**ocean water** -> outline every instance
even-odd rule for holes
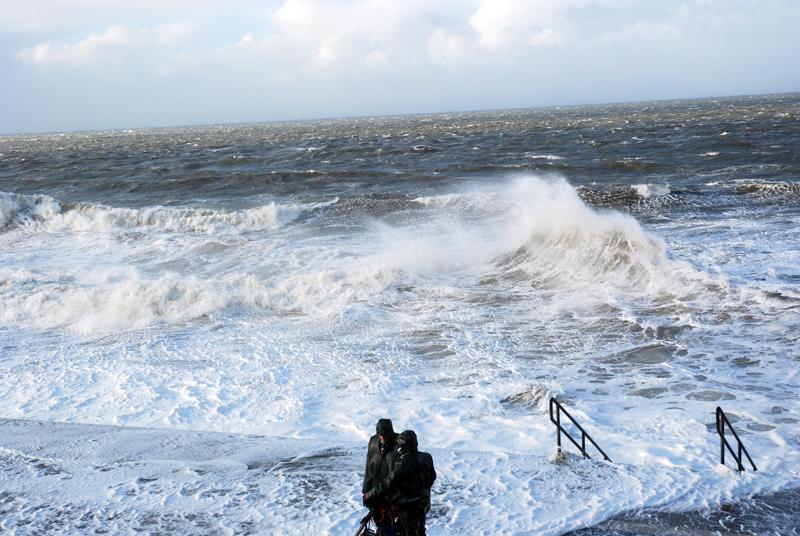
[[[336,120],[0,137],[0,418],[211,432],[295,439],[309,451],[335,452],[307,470],[317,491],[281,480],[282,497],[296,496],[277,510],[269,499],[247,507],[213,502],[222,514],[208,529],[302,532],[309,526],[344,535],[359,518],[362,448],[379,417],[392,417],[398,430],[412,428],[440,467],[429,533],[563,534],[634,511],[688,512],[800,487],[800,95],[792,95]],[[546,409],[549,396],[559,397],[615,463],[569,460],[565,467],[549,463],[556,443]],[[719,466],[713,411],[723,406],[758,465],[758,472],[737,473]],[[75,504],[74,490],[17,481],[17,502]],[[192,510],[195,506],[157,500],[180,490],[165,486],[158,492],[127,495],[137,508]],[[21,506],[6,509],[8,528],[41,515]],[[0,481],[10,487],[19,471],[0,464]],[[0,440],[0,456],[20,461],[20,452]],[[760,533],[774,533],[767,514]],[[319,464],[338,475],[328,482]],[[98,497],[107,483],[97,476]]]

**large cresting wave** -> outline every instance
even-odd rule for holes
[[[670,258],[665,242],[659,237],[645,231],[633,216],[612,210],[599,210],[589,207],[569,183],[558,177],[539,177],[526,175],[499,187],[478,189],[467,192],[417,198],[415,202],[440,214],[439,220],[430,228],[443,227],[447,232],[421,239],[409,233],[398,239],[406,244],[404,254],[412,259],[416,266],[431,269],[446,267],[456,270],[472,267],[518,285],[527,285],[538,289],[587,295],[634,294],[646,298],[691,297],[727,289],[727,283],[696,269],[687,263]]]

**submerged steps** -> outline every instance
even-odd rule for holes
[[[587,453],[586,444],[587,439],[603,457],[605,461],[611,462],[610,458],[577,421],[555,397],[551,397],[549,401],[549,411],[550,421],[555,425],[557,432],[557,447],[559,454],[561,450],[561,438],[562,434],[574,445],[578,448],[584,458],[591,459],[591,456]],[[725,465],[725,453],[727,449],[737,463],[737,472],[743,472],[745,468],[742,462],[744,454],[754,471],[758,471],[755,463],[721,407],[716,407],[716,431],[720,439],[720,464]],[[566,416],[569,420],[580,432],[580,444],[561,423],[561,414]],[[737,445],[736,450],[732,447],[725,434],[726,430],[730,430]]]

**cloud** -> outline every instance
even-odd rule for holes
[[[606,45],[621,42],[636,42],[640,43],[646,40],[659,40],[667,43],[680,37],[680,30],[670,24],[659,22],[653,23],[641,20],[625,26],[615,31],[608,32],[601,35],[596,39],[597,43]]]
[[[564,41],[564,37],[562,33],[548,28],[542,30],[533,34],[528,40],[529,44],[535,47],[550,47],[559,45]]]
[[[498,0],[494,1],[484,1],[470,18],[469,23],[472,28],[478,35],[479,43],[484,46],[495,47],[506,44],[513,36],[520,26],[526,24],[527,15],[524,3],[512,0]]]
[[[525,44],[537,47],[553,46],[562,42],[565,36],[561,28],[568,26],[568,16],[571,11],[589,4],[588,0],[483,0],[469,20],[470,27],[478,34],[478,41],[483,47],[493,48],[511,45]]]
[[[365,65],[369,67],[376,68],[383,67],[389,64],[390,60],[386,52],[380,49],[375,49],[367,54],[363,61]]]
[[[328,76],[332,73],[366,67],[385,66],[395,63],[422,66],[457,66],[477,57],[489,58],[493,54],[502,54],[503,47],[518,46],[530,48],[545,48],[560,45],[568,37],[562,29],[565,11],[586,3],[590,0],[473,0],[469,1],[443,0],[346,0],[335,2],[320,0],[285,0],[272,11],[262,32],[250,32],[246,42],[250,55],[260,50],[264,59],[274,58],[277,48],[296,58],[299,70],[308,75]]]
[[[247,13],[256,13],[245,1],[239,0],[236,4],[241,13],[236,16],[248,22],[247,31],[234,33],[214,50],[205,45],[196,47],[193,53],[199,57],[211,54],[228,56],[231,62],[258,61],[263,69],[272,70],[284,77],[291,62],[296,74],[304,76],[328,76],[354,69],[384,68],[393,64],[439,66],[455,66],[476,58],[490,59],[510,48],[552,48],[570,40],[567,12],[588,4],[590,0],[408,0],[401,2],[394,0],[282,0],[248,18]],[[190,25],[184,23],[152,27],[132,24],[110,25],[104,33],[90,35],[75,43],[57,45],[47,41],[25,49],[17,56],[31,65],[84,65],[132,49],[153,46],[166,50],[188,36]],[[219,39],[228,25],[212,18],[214,27],[204,26],[205,35]],[[96,0],[80,0],[78,4],[102,9]],[[207,0],[197,3],[199,15],[210,9]],[[632,0],[599,0],[607,3]],[[47,0],[31,0],[39,4],[46,4]]]
[[[39,65],[52,64],[66,64],[77,65],[86,64],[106,54],[125,49],[148,47],[169,47],[191,35],[191,26],[184,23],[178,24],[167,24],[152,28],[143,27],[135,28],[123,26],[111,26],[103,34],[92,34],[75,43],[55,46],[48,42],[41,43],[31,48],[22,50],[19,54],[19,58],[25,62]]]
[[[408,0],[401,2],[390,0],[352,0],[333,3],[319,0],[286,0],[278,5],[266,18],[261,31],[253,30],[238,38],[235,46],[223,47],[232,62],[241,62],[245,54],[251,62],[260,59],[262,67],[279,66],[282,73],[290,62],[298,75],[328,77],[337,73],[357,72],[364,69],[381,69],[394,64],[427,59],[426,43],[439,26],[434,21],[446,19],[452,15],[447,8],[457,5],[449,1]]]
[[[428,42],[427,52],[430,59],[433,63],[439,66],[449,66],[457,64],[465,60],[474,53],[472,49],[473,46],[469,39],[462,35],[452,33],[444,29],[438,28],[430,36]]]

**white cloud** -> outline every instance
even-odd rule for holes
[[[256,38],[252,33],[248,32],[241,37],[241,39],[233,46],[241,48],[251,47],[256,44]]]
[[[333,35],[325,39],[321,42],[311,63],[311,68],[322,71],[335,67],[342,57],[346,52],[343,42],[343,37],[339,35]]]
[[[559,45],[564,41],[564,37],[562,33],[548,28],[542,30],[537,32],[530,37],[528,43],[535,47],[550,47]]]
[[[461,35],[451,33],[441,28],[435,30],[429,38],[427,51],[430,59],[434,64],[441,66],[451,66],[467,59],[472,53],[472,46],[468,39]]]
[[[389,64],[389,57],[386,52],[380,49],[375,49],[367,54],[363,61],[364,65],[369,66],[367,67],[377,68],[385,66]]]
[[[268,31],[252,32],[251,53],[261,49],[264,56],[274,56],[276,48],[291,49],[290,54],[299,60],[299,69],[307,74],[329,74],[336,71],[341,72],[360,66],[401,62],[442,66],[453,66],[484,52],[510,44],[538,47],[550,47],[561,43],[566,36],[560,29],[549,27],[551,23],[560,21],[560,15],[564,10],[589,0],[472,0],[468,1],[446,0],[350,0],[335,2],[320,0],[285,0],[276,7],[267,23]]]
[[[669,24],[662,22],[649,22],[640,20],[614,31],[604,33],[598,37],[596,41],[600,44],[608,45],[620,42],[631,41],[635,41],[640,43],[644,40],[658,40],[667,43],[671,40],[678,38],[680,34],[679,29]]]
[[[281,65],[279,70],[284,77],[291,57],[297,74],[311,76],[345,72],[352,68],[386,66],[393,62],[420,63],[435,66],[453,66],[474,57],[502,53],[502,47],[513,46],[545,48],[561,44],[569,37],[565,28],[565,12],[590,0],[422,0],[345,0],[334,2],[326,0],[283,0],[252,19],[245,33],[238,32],[238,42],[232,35],[227,46],[217,46],[217,53],[229,56],[231,61],[261,61],[260,67],[269,71],[270,66]],[[100,34],[92,34],[75,43],[58,45],[50,41],[25,49],[18,56],[26,62],[42,66],[50,64],[82,65],[132,49],[156,46],[166,50],[188,35],[188,24],[176,24],[153,27],[116,24]],[[198,57],[214,53],[205,45],[196,48],[194,52]],[[80,0],[79,4],[98,7],[97,0]],[[204,28],[218,39],[222,28]],[[209,2],[203,1],[197,4],[207,11]],[[47,0],[31,0],[42,5]]]
[[[491,48],[515,44],[528,44],[539,47],[552,46],[561,42],[565,35],[558,29],[567,25],[569,11],[587,4],[589,0],[482,0],[481,4],[469,19],[469,24],[478,35],[480,45]]]
[[[480,44],[489,47],[499,46],[507,43],[519,24],[526,20],[524,3],[513,0],[492,0],[483,2],[469,20],[470,25],[478,34]]]
[[[309,76],[329,76],[334,73],[350,72],[354,69],[385,67],[396,61],[427,60],[426,45],[431,34],[436,31],[437,25],[430,21],[450,17],[449,8],[465,10],[452,1],[407,0],[401,3],[391,0],[355,0],[333,3],[320,0],[286,0],[273,11],[260,32],[251,31],[246,40],[240,40],[237,47],[228,47],[228,53],[232,55],[232,61],[238,61],[237,56],[245,47],[252,60],[260,56],[265,65],[285,64],[282,58],[292,57],[297,72]]]
[[[106,53],[127,48],[138,48],[151,46],[160,47],[168,47],[185,38],[191,33],[191,27],[186,24],[166,24],[153,28],[141,27],[111,26],[103,34],[93,34],[73,44],[66,44],[55,46],[48,42],[42,43],[31,48],[22,50],[18,56],[25,62],[42,65],[47,64],[86,64]]]

